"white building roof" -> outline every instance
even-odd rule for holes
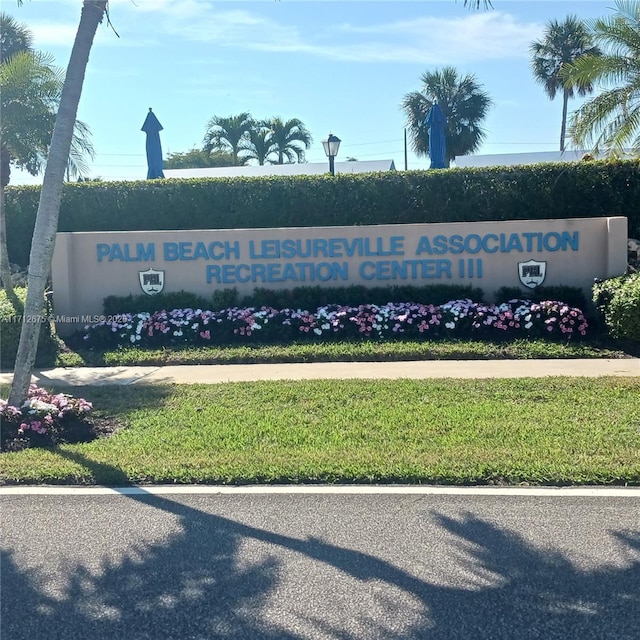
[[[588,150],[565,150],[564,152],[556,151],[501,154],[477,155],[455,156],[455,167],[511,166],[515,165],[560,162],[571,162],[581,160],[584,154],[589,153],[595,158],[597,155]]]
[[[287,176],[298,175],[319,175],[329,173],[328,161],[321,163],[295,163],[276,165],[221,167],[186,169],[167,169],[163,171],[166,178],[243,177],[251,177],[283,175]],[[335,162],[334,166],[336,174],[347,174],[394,171],[396,168],[393,160],[374,160],[370,161]]]

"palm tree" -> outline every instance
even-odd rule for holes
[[[13,290],[10,265],[8,255],[6,233],[6,222],[4,214],[4,190],[9,181],[11,160],[11,156],[8,152],[4,133],[0,130],[0,256],[0,278],[9,298],[16,307],[20,308],[20,303]],[[32,50],[32,38],[31,33],[26,26],[19,23],[3,11],[0,15],[0,66],[16,54]],[[3,98],[5,95],[5,88],[0,88]]]
[[[37,174],[46,156],[47,148],[51,138],[63,79],[59,71],[52,64],[52,57],[38,52],[20,52],[0,65],[0,80],[2,119],[0,123],[1,151],[5,158],[3,165],[8,162],[26,170],[33,175]],[[2,187],[9,183],[10,174],[2,172]]]
[[[4,12],[0,12],[0,64],[18,53],[32,50],[32,34],[25,25],[18,22],[12,17]]]
[[[233,166],[233,158],[231,154],[223,151],[215,151],[208,153],[203,149],[193,148],[186,152],[169,152],[164,162],[164,169],[180,169],[195,168],[224,167]]]
[[[1,166],[0,187],[0,274],[4,288],[15,303],[11,278],[11,271],[7,253],[6,226],[4,207],[4,191],[10,180],[11,165],[16,165],[35,175],[39,170],[44,158],[55,120],[55,112],[60,91],[61,79],[52,65],[52,57],[28,51],[23,51],[16,54],[0,63],[0,89],[2,118],[0,122],[0,162]]]
[[[454,67],[446,67],[441,70],[426,72],[421,76],[422,89],[405,95],[401,105],[407,116],[412,148],[417,155],[428,155],[428,131],[424,121],[432,105],[437,101],[447,119],[445,136],[446,142],[446,166],[449,167],[451,161],[455,156],[468,154],[478,149],[486,135],[480,124],[484,120],[492,102],[473,75],[460,76]]]
[[[279,117],[275,117],[265,121],[265,126],[269,128],[271,134],[270,139],[275,151],[278,155],[277,164],[283,164],[285,156],[289,163],[294,162],[304,162],[304,151],[310,148],[312,141],[312,136],[301,120],[294,118],[285,122]]]
[[[45,289],[51,267],[64,177],[73,137],[77,111],[89,56],[97,28],[107,11],[107,0],[83,0],[80,20],[66,74],[47,160],[35,224],[30,255],[27,294],[24,310],[25,318],[41,316]],[[27,396],[40,333],[38,323],[23,322],[15,364],[9,404],[20,407]]]
[[[562,91],[563,101],[562,117],[560,139],[560,151],[564,151],[565,146],[568,101],[577,93],[581,97],[593,92],[593,86],[592,82],[577,83],[573,85],[567,84],[562,74],[566,66],[570,65],[584,55],[597,56],[601,55],[600,49],[594,45],[586,24],[574,15],[570,15],[561,23],[555,20],[549,21],[546,26],[543,39],[539,41],[534,41],[530,46],[530,51],[532,55],[531,65],[535,79],[544,86],[545,91],[551,101],[555,98],[558,91]]]
[[[573,114],[570,124],[570,132],[572,139],[577,146],[589,145],[598,153],[602,148],[607,155],[621,155],[626,147],[630,147],[635,155],[640,154],[640,2],[617,0],[615,15],[589,22],[594,41],[602,45],[605,53],[599,56],[589,55],[575,61],[566,71],[566,78],[570,84],[600,83],[604,91],[587,102]]]
[[[244,144],[243,149],[246,153],[243,157],[248,160],[255,159],[261,166],[267,163],[274,163],[270,156],[278,151],[275,143],[273,140],[273,133],[269,127],[269,123],[264,121],[256,123],[249,133],[249,140]]]
[[[224,117],[218,116],[213,116],[208,122],[204,140],[204,148],[206,152],[217,151],[225,151],[232,154],[233,162],[233,166],[237,166],[240,152],[249,138],[249,133],[254,126],[254,122],[251,116],[248,112],[244,112],[235,116]]]
[[[12,164],[34,175],[40,172],[45,161],[54,126],[64,80],[62,71],[53,65],[53,56],[29,50],[30,31],[5,14],[0,14],[0,28],[3,42],[7,43],[9,51],[3,51],[3,58],[0,64],[0,86],[2,118],[0,122],[0,161],[1,165],[0,200],[0,277],[6,290],[14,300],[6,242],[4,210],[4,189],[9,183]],[[87,173],[86,156],[93,157],[93,148],[90,142],[90,130],[83,122],[76,121],[67,171],[68,175],[81,177]]]

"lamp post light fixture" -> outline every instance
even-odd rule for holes
[[[325,153],[329,159],[329,170],[331,175],[335,175],[334,160],[338,153],[339,148],[341,141],[338,137],[330,133],[326,139],[322,141]]]

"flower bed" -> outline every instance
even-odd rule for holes
[[[159,347],[180,344],[209,344],[278,343],[305,340],[328,341],[359,339],[392,340],[396,339],[489,338],[546,337],[566,341],[586,336],[588,324],[582,311],[557,301],[534,302],[514,300],[498,305],[476,303],[469,300],[454,300],[440,306],[416,303],[390,303],[383,305],[360,305],[356,307],[333,305],[319,307],[316,311],[269,308],[231,308],[219,311],[196,309],[179,309],[122,315],[119,322],[103,322],[85,327],[84,341],[87,347],[108,348],[120,345],[135,345],[143,347]]]
[[[23,448],[32,445],[43,446],[57,443],[66,439],[66,431],[71,428],[75,430],[92,409],[91,403],[81,398],[75,398],[64,393],[53,394],[32,384],[29,389],[27,399],[21,407],[16,407],[8,404],[6,400],[0,399],[0,419],[2,423],[0,443],[2,450]]]

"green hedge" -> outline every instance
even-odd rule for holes
[[[640,273],[610,279],[595,284],[593,290],[593,301],[602,314],[609,333],[614,337],[620,339],[627,339],[640,342]]]
[[[351,306],[371,304],[383,305],[392,302],[411,302],[438,305],[457,299],[471,299],[477,302],[483,301],[483,292],[480,288],[464,285],[448,285],[366,287],[359,285],[353,285],[346,287],[298,287],[290,289],[274,290],[263,288],[255,288],[252,294],[240,297],[235,289],[228,289],[216,291],[209,300],[190,292],[161,293],[152,297],[143,294],[138,296],[110,296],[104,299],[104,315],[111,317],[127,313],[155,312],[160,310],[187,309],[220,310],[235,307],[269,307],[279,309],[312,309],[332,304]]]
[[[293,227],[532,219],[613,216],[623,215],[629,217],[629,236],[640,238],[640,163],[636,161],[602,161],[499,167],[323,176],[283,176],[256,178],[219,178],[125,182],[93,182],[64,185],[59,224],[59,231],[94,231]],[[10,260],[21,265],[27,265],[31,237],[39,195],[39,187],[8,187],[6,197],[7,227]]]

